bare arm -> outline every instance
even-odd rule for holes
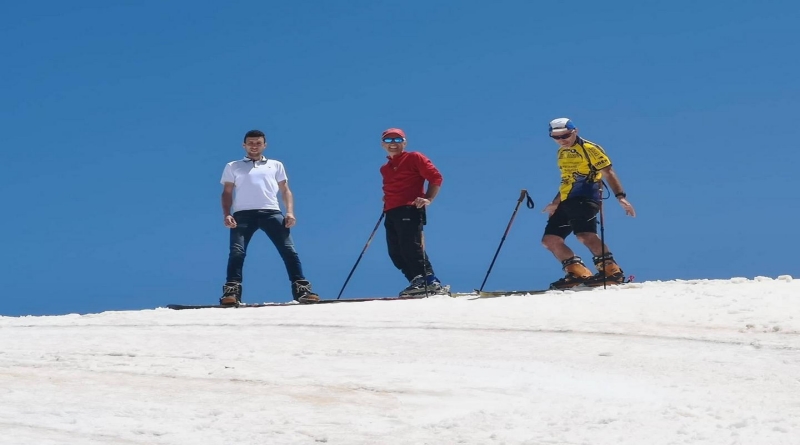
[[[424,197],[419,197],[415,199],[414,203],[417,208],[421,208],[425,206],[430,205],[433,200],[438,194],[441,188],[441,185],[436,185],[429,182],[427,190]]]
[[[554,198],[552,202],[546,205],[542,211],[542,213],[547,213],[551,216],[552,216],[558,206],[561,202],[561,195],[559,190]]]
[[[600,170],[605,174],[609,187],[625,211],[626,215],[635,217],[635,211],[632,205],[627,201],[622,184],[612,166],[609,166]]]
[[[296,219],[294,215],[294,204],[293,195],[288,185],[288,180],[284,180],[279,183],[279,187],[282,198],[284,203],[285,209],[285,226],[288,228],[294,226],[296,223]]]
[[[231,228],[235,228],[236,224],[235,220],[231,214],[231,210],[233,202],[233,197],[234,183],[226,182],[223,186],[223,190],[221,196],[221,203],[224,219],[224,226]]]
[[[428,201],[433,201],[434,199],[438,194],[441,188],[441,185],[436,185],[429,183],[428,188],[425,195],[425,199],[430,200]]]
[[[621,182],[618,177],[612,166],[599,170],[606,176],[607,182],[611,190],[612,194],[624,193],[624,190],[622,186]]]

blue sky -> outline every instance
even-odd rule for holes
[[[410,149],[424,152],[440,168],[446,181],[429,212],[427,248],[438,276],[458,292],[480,286],[522,188],[528,189],[538,208],[521,208],[486,285],[486,289],[541,288],[562,275],[559,264],[539,243],[546,220],[539,210],[557,193],[556,144],[547,137],[546,124],[555,117],[572,117],[583,136],[605,147],[639,216],[632,220],[611,200],[605,209],[607,241],[625,272],[649,280],[798,275],[796,224],[800,214],[797,196],[799,67],[795,19],[800,7],[793,1],[736,2],[721,7],[710,2],[575,2],[571,3],[373,0],[344,2],[51,1],[4,4],[0,13],[0,47],[3,57],[0,96],[0,164],[5,211],[0,222],[3,262],[1,315],[50,314],[150,308],[172,303],[214,303],[220,295],[227,260],[228,234],[221,222],[219,179],[225,162],[242,157],[241,137],[255,127],[268,134],[267,155],[285,163],[295,197],[298,225],[292,232],[308,278],[323,297],[335,298],[381,212],[381,130],[395,125],[407,131]],[[290,300],[288,277],[274,247],[262,233],[253,240],[245,266],[245,301]],[[388,259],[382,227],[344,292],[346,297],[394,295],[407,284]],[[568,241],[585,260],[591,256],[572,237]]]

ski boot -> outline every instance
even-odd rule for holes
[[[562,267],[566,274],[564,277],[550,284],[550,289],[568,289],[576,286],[583,285],[586,281],[592,277],[591,271],[585,266],[580,257],[574,256],[573,257],[562,261]]]
[[[236,306],[241,304],[242,287],[241,284],[242,283],[229,281],[223,285],[223,295],[219,301],[220,305],[227,306]]]
[[[304,280],[297,280],[292,283],[292,294],[294,300],[301,304],[317,303],[320,299],[318,295],[312,292],[312,287],[310,281]]]
[[[613,285],[622,284],[626,282],[624,273],[614,259],[612,253],[606,253],[605,255],[593,257],[593,261],[598,271],[599,272],[586,281],[585,285],[594,287],[601,286],[604,284]]]

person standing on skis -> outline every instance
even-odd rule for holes
[[[426,223],[426,209],[438,194],[443,181],[441,173],[427,157],[420,152],[406,152],[407,141],[405,132],[398,128],[389,128],[382,133],[381,144],[387,155],[388,162],[380,168],[383,181],[383,197],[385,217],[384,225],[389,256],[395,265],[410,283],[399,296],[417,296],[442,292],[443,286],[435,274],[424,249],[423,227]],[[428,184],[427,191],[423,188],[426,180]]]
[[[264,133],[258,130],[251,130],[245,134],[243,144],[246,156],[242,159],[226,163],[220,182],[223,186],[221,202],[225,226],[230,229],[230,238],[227,277],[219,304],[235,306],[241,303],[242,289],[242,272],[247,248],[254,234],[260,229],[265,232],[280,254],[290,279],[293,299],[301,303],[314,303],[319,301],[319,296],[312,292],[311,284],[304,276],[301,263],[290,233],[290,228],[296,224],[293,195],[288,185],[288,179],[283,165],[280,161],[266,158],[263,154],[267,146]],[[282,196],[286,213],[281,213],[277,197],[278,192]]]
[[[635,212],[609,159],[601,146],[580,137],[578,129],[569,118],[557,118],[550,122],[549,133],[558,145],[557,160],[561,175],[561,185],[553,201],[544,208],[543,213],[550,214],[541,242],[561,263],[566,276],[550,284],[551,288],[564,289],[579,285],[596,286],[606,283],[617,284],[625,282],[624,273],[615,260],[608,246],[604,246],[597,232],[597,216],[601,207],[603,178],[605,174],[611,191],[627,215],[635,218]],[[593,275],[583,262],[565,243],[565,238],[572,232],[576,237],[593,254],[593,262],[599,273]]]

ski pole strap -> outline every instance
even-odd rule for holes
[[[581,147],[586,157],[590,172],[589,175],[589,179],[594,182],[597,182],[596,179],[599,172],[596,168],[592,163],[589,156],[588,152],[585,147],[583,141],[578,137],[577,142]],[[600,181],[601,193],[601,200],[610,198],[610,189],[607,185],[604,180],[601,179]],[[609,191],[609,195],[606,197],[603,196],[603,186]]]
[[[527,198],[526,206],[530,209],[533,209],[535,204],[526,189],[522,189],[520,193],[520,196],[518,200],[518,203],[520,203]]]

